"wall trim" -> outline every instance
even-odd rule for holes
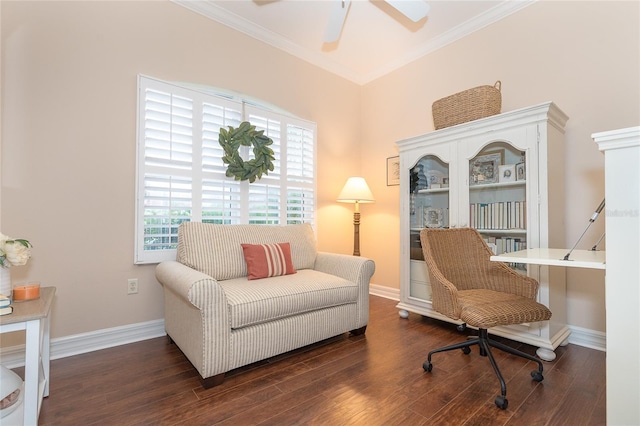
[[[571,333],[568,339],[569,343],[606,352],[606,333],[604,332],[568,325]]]
[[[51,340],[51,360],[63,358],[127,344],[154,338],[165,336],[164,319],[145,322],[105,329],[58,338]],[[606,333],[594,330],[568,325],[571,332],[567,342],[580,346],[602,351],[606,351]],[[4,366],[11,369],[24,366],[25,345],[17,345],[5,348],[0,348],[0,360]],[[399,301],[399,289],[379,285],[370,284],[370,294],[376,296]]]
[[[399,289],[392,288],[384,286],[374,284],[370,284],[369,289],[369,293],[372,295],[381,297],[397,301],[399,301],[400,297],[400,293]]]
[[[111,328],[51,339],[50,360],[58,359],[131,343],[158,337],[165,336],[164,319],[150,321]],[[24,366],[25,344],[0,349],[0,358],[2,365],[10,369]]]
[[[171,0],[172,2],[272,46],[330,72],[338,75],[360,85],[366,84],[446,46],[494,23],[536,2],[537,0],[503,1],[490,9],[434,37],[421,46],[401,57],[364,75],[360,74],[344,65],[336,63],[325,53],[305,48],[278,33],[259,26],[247,19],[232,12],[217,4],[215,0],[198,1],[186,0]]]

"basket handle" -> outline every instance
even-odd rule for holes
[[[499,80],[498,79],[494,85],[494,89],[495,87],[499,92],[501,89],[501,81]]]

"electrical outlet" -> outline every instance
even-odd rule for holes
[[[130,278],[132,279],[128,279],[128,294],[137,294],[138,292],[138,279],[134,278]]]

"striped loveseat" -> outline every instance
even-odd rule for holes
[[[368,301],[369,281],[375,270],[374,261],[364,258],[317,251],[314,233],[310,225],[271,226],[267,225],[220,225],[189,222],[179,227],[177,260],[161,262],[156,269],[156,276],[164,289],[166,331],[198,371],[206,388],[221,384],[227,371],[347,332],[363,334],[368,322],[369,305]],[[275,244],[288,242],[295,274],[249,280],[242,244]]]

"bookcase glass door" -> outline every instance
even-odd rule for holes
[[[427,155],[422,157],[410,171],[410,229],[412,233],[411,246],[411,259],[418,260],[424,260],[419,241],[419,233],[422,228],[443,228],[449,226],[449,165],[436,156],[432,155]]]
[[[409,189],[410,193],[410,246],[411,280],[409,297],[420,300],[431,301],[431,289],[420,241],[420,230],[424,228],[444,228],[449,226],[449,183],[449,164],[434,155],[425,155],[416,162],[415,166],[410,169]]]
[[[498,254],[526,249],[527,228],[526,169],[526,153],[505,142],[495,142],[486,146],[473,158],[469,162],[469,226],[477,229],[494,252]],[[512,264],[513,268],[526,270],[526,266],[521,264]]]

